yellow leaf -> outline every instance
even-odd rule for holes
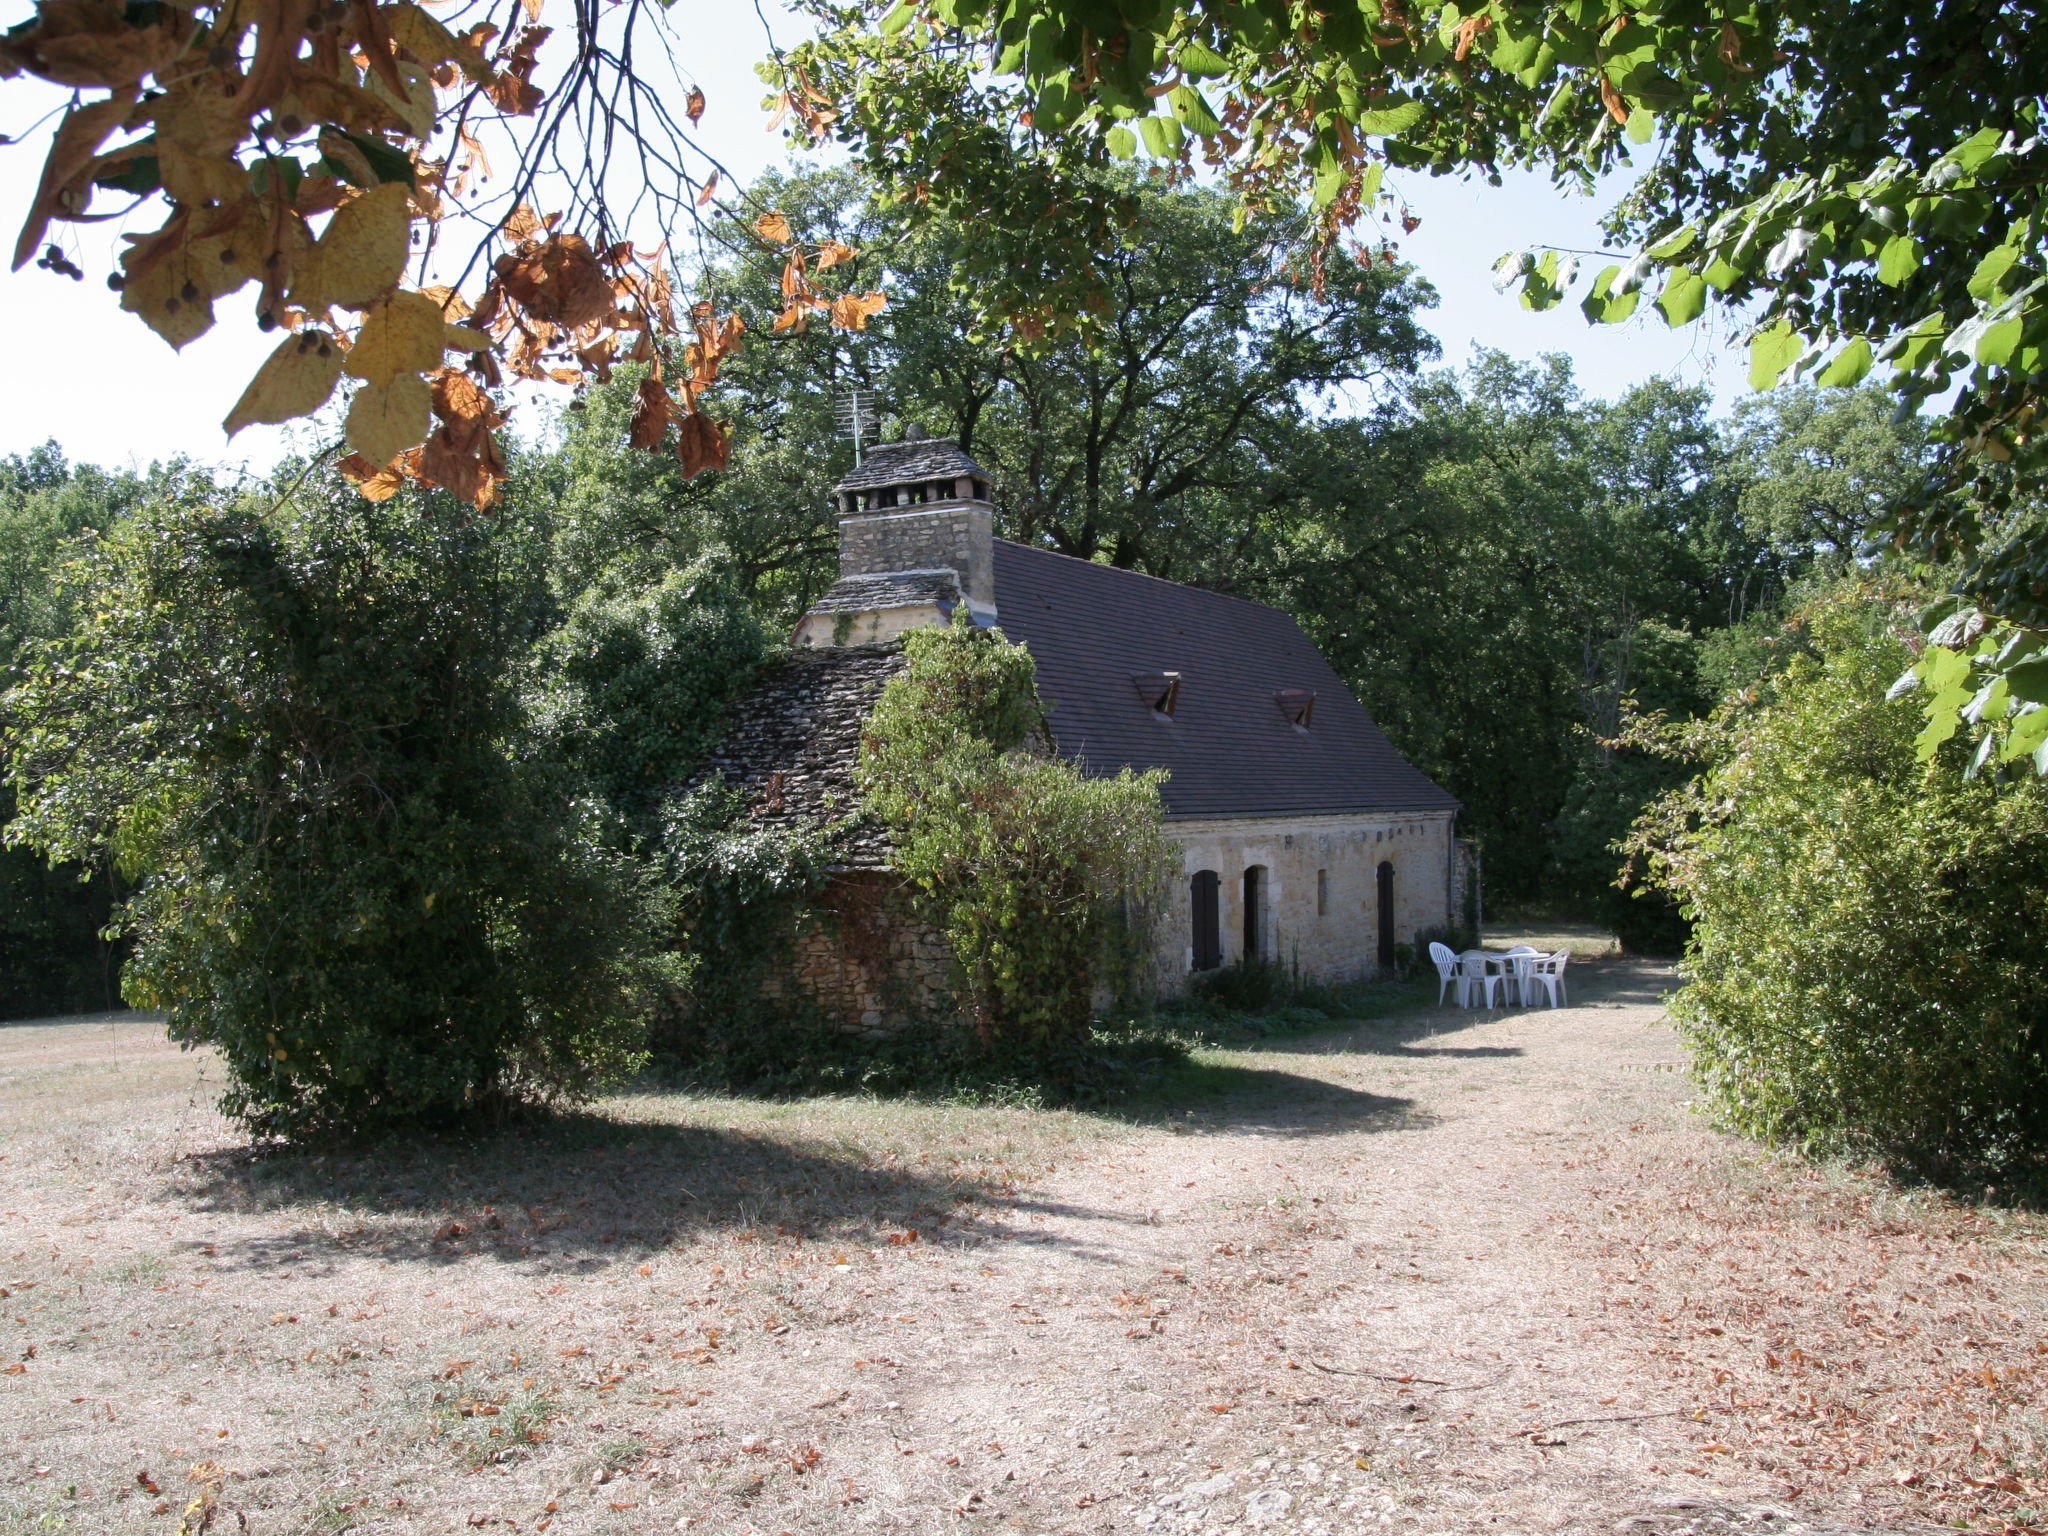
[[[177,350],[213,326],[213,282],[221,267],[217,253],[195,250],[200,242],[190,242],[177,246],[137,276],[130,274],[122,290],[121,308],[139,316]],[[124,266],[129,266],[137,251],[124,255]],[[213,271],[206,270],[210,259]]]
[[[308,310],[334,303],[362,310],[396,283],[406,266],[411,224],[407,187],[395,181],[373,187],[337,210],[315,245],[299,263],[292,286],[292,298]]]
[[[344,365],[347,372],[374,385],[387,385],[398,375],[424,373],[440,366],[445,346],[446,325],[439,305],[432,298],[417,292],[397,291],[371,304]],[[401,446],[412,446],[417,438]]]
[[[188,207],[230,202],[246,193],[248,184],[246,170],[230,156],[199,154],[166,143],[158,145],[157,156],[162,188],[172,199]]]
[[[395,66],[405,88],[402,94],[394,90],[377,70],[372,72],[365,78],[365,88],[388,104],[403,120],[413,136],[424,140],[433,134],[436,117],[436,102],[430,70],[425,65],[397,62]]]
[[[156,104],[154,115],[159,144],[172,146],[193,155],[225,155],[236,149],[247,135],[249,112],[236,106],[234,100],[211,90],[195,90],[167,96]]]
[[[474,353],[485,350],[490,346],[490,338],[482,332],[463,326],[450,324],[444,328],[444,346],[446,350]]]
[[[346,438],[372,465],[388,465],[407,449],[419,445],[427,436],[430,424],[431,388],[418,374],[398,374],[386,386],[367,382],[352,398],[346,421]]]
[[[793,237],[792,229],[786,217],[778,211],[759,215],[754,224],[755,231],[764,238],[778,243],[787,244]]]
[[[454,62],[475,82],[482,83],[489,77],[489,70],[478,50],[410,0],[404,0],[385,12],[384,19],[392,38],[425,65]]]
[[[310,414],[327,401],[337,384],[343,362],[341,348],[323,331],[310,329],[284,339],[260,368],[222,425],[229,438],[251,423],[280,423]]]

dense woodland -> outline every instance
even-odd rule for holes
[[[893,302],[866,330],[770,335],[773,258],[740,256],[706,275],[755,326],[755,338],[724,369],[738,434],[730,471],[691,480],[676,460],[626,449],[641,369],[620,367],[516,451],[504,504],[464,535],[491,548],[493,604],[510,605],[536,729],[573,734],[571,756],[631,814],[634,784],[678,778],[716,725],[716,687],[682,719],[642,729],[652,671],[624,651],[685,641],[713,587],[765,635],[779,634],[835,574],[836,536],[824,492],[854,452],[833,411],[856,384],[882,400],[886,426],[955,436],[995,474],[1004,536],[1276,604],[1299,616],[1404,752],[1466,801],[1462,829],[1484,849],[1488,902],[1497,909],[1541,903],[1610,914],[1637,943],[1674,948],[1669,908],[1618,892],[1612,844],[1673,770],[1639,752],[1610,747],[1627,707],[1695,716],[1754,665],[1755,641],[1800,593],[1846,569],[1876,510],[1909,490],[1926,457],[1923,432],[1874,391],[1782,389],[1715,420],[1705,390],[1654,380],[1611,402],[1582,397],[1564,360],[1486,356],[1464,371],[1436,367],[1426,277],[1361,251],[1314,270],[1306,217],[1259,220],[1237,230],[1221,194],[1146,189],[1144,218],[1116,251],[1122,305],[1098,350],[1073,341],[1034,355],[975,337],[946,276],[955,258],[946,227],[910,232],[877,210],[851,171],[778,180],[762,194],[853,247]],[[237,504],[256,519],[357,513],[288,464],[270,486],[226,486],[195,460],[136,473],[71,465],[55,443],[5,460],[1,635],[10,676],[77,621],[54,570],[138,510]],[[17,847],[6,853],[7,1013],[110,1001],[111,957],[92,937],[120,877],[86,884]],[[415,491],[378,516],[459,517]]]
[[[673,797],[755,667],[835,573],[836,535],[825,490],[853,461],[835,409],[856,386],[881,400],[885,428],[955,436],[993,473],[1003,535],[1275,604],[1298,616],[1404,752],[1463,799],[1493,911],[1536,908],[1608,922],[1635,949],[1676,954],[1699,918],[1690,1020],[1732,1119],[1770,1136],[1869,1138],[1883,1120],[1901,1157],[1999,1167],[2034,1155],[2039,1014],[2009,967],[1959,972],[1986,1013],[1948,1049],[1978,1070],[1960,1118],[1949,1068],[1890,1074],[1843,1021],[1823,1094],[1785,1032],[1827,1027],[1838,966],[1790,993],[1752,985],[1762,949],[1799,970],[1814,907],[1780,886],[1776,928],[1744,947],[1729,935],[1805,854],[1838,871],[1820,829],[1920,855],[1868,889],[1875,907],[1834,960],[1917,924],[1925,967],[1882,1017],[1952,1021],[1938,893],[1989,880],[1985,916],[2027,921],[2039,785],[1914,789],[1969,742],[1914,746],[1917,704],[1884,702],[1941,575],[1885,552],[1872,528],[1922,484],[1932,453],[1922,422],[1875,388],[1779,387],[1717,419],[1705,390],[1655,379],[1612,401],[1585,398],[1562,357],[1438,365],[1426,278],[1376,250],[1322,248],[1305,212],[1235,219],[1225,194],[1133,178],[1141,214],[1105,255],[1117,302],[1098,328],[1027,349],[981,333],[952,282],[965,232],[884,212],[851,170],[773,179],[760,194],[845,246],[892,302],[862,329],[774,328],[777,258],[741,236],[700,280],[749,323],[720,380],[734,426],[730,467],[712,475],[631,447],[647,369],[621,364],[516,442],[498,505],[484,515],[433,489],[372,501],[293,462],[261,484],[231,483],[196,459],[134,472],[71,464],[57,443],[0,460],[0,658],[8,693],[11,844],[0,856],[0,1011],[12,1016],[133,1001],[170,1008],[178,1037],[222,1046],[236,1075],[228,1107],[268,1134],[594,1090],[640,1059],[646,997],[695,996],[700,1027],[725,998],[704,957],[746,950],[754,915],[814,883],[830,848],[735,833],[730,809]],[[1089,807],[1077,786],[1001,778],[1014,729],[912,751],[1026,807],[988,841],[1075,829],[1061,860],[1143,820],[1143,785]],[[1776,829],[1811,822],[1806,842],[1765,855],[1716,783],[1788,774]],[[1840,733],[1847,800],[1819,806],[1799,731]],[[953,886],[965,955],[1010,923],[986,889]],[[958,822],[914,832],[938,850],[965,846]],[[1050,940],[1034,964],[1064,973],[1068,951]],[[1854,686],[1787,688],[1814,670]],[[1785,710],[1837,713],[1787,729]],[[1997,920],[1969,942],[2004,945]]]

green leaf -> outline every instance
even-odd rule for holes
[[[2048,656],[2034,656],[2015,665],[2004,674],[2004,679],[2012,696],[2020,701],[2048,706]]]
[[[1919,268],[1921,261],[1920,246],[1911,235],[1897,234],[1887,240],[1880,252],[1877,275],[1880,281],[1889,286],[1898,287],[1908,280]]]
[[[1941,746],[1955,735],[1962,722],[1961,710],[1971,696],[1967,688],[1950,688],[1938,693],[1927,705],[1926,725],[1915,741],[1916,756],[1922,761],[1930,760]]]
[[[1717,256],[1705,269],[1702,275],[1704,281],[1718,292],[1728,293],[1740,278],[1740,271],[1723,258]]]
[[[1781,375],[1799,358],[1804,349],[1804,339],[1786,322],[1780,321],[1753,337],[1750,346],[1749,382],[1752,389],[1765,390],[1775,387]]]
[[[2001,288],[2001,279],[2020,259],[2020,251],[2010,244],[1995,247],[1977,263],[1966,289],[1972,296],[1980,300],[1990,300],[1997,296]]]
[[[2048,743],[2048,708],[2037,707],[2016,716],[2009,730],[2001,759],[2007,761],[2035,752]]]
[[[1650,248],[1646,252],[1653,260],[1662,261],[1673,259],[1689,248],[1698,238],[1699,230],[1697,224],[1687,224]]]
[[[1136,155],[1138,145],[1136,136],[1127,125],[1119,123],[1111,127],[1105,136],[1105,143],[1111,155],[1120,160],[1130,160]]]
[[[1656,121],[1655,114],[1643,107],[1637,107],[1631,111],[1625,127],[1626,136],[1632,142],[1640,145],[1649,143],[1654,136]]]
[[[1190,40],[1179,49],[1176,59],[1183,72],[1191,78],[1210,78],[1228,74],[1231,67],[1226,59],[1205,44],[1197,40]]]
[[[1702,313],[1706,305],[1707,287],[1705,279],[1688,268],[1680,268],[1671,273],[1657,301],[1669,327],[1676,328],[1688,324]]]
[[[1168,95],[1168,103],[1178,118],[1188,130],[1206,138],[1221,132],[1222,124],[1200,92],[1189,86],[1183,85],[1175,88]]]
[[[918,8],[913,0],[899,0],[898,4],[883,18],[879,25],[881,35],[893,37],[904,31],[916,17]]]
[[[1177,152],[1183,140],[1181,125],[1176,119],[1153,116],[1148,116],[1139,120],[1139,128],[1146,148],[1154,157],[1167,158]]]
[[[1973,352],[1977,361],[1990,366],[2006,366],[2010,361],[2014,351],[2023,338],[2025,327],[2023,318],[2014,316],[1987,328],[1978,340]]]
[[[1873,355],[1868,339],[1857,335],[1838,353],[1818,376],[1818,384],[1833,387],[1850,386],[1860,382],[1870,371],[1873,365]]]
[[[1421,122],[1426,110],[1421,102],[1409,101],[1360,113],[1354,125],[1360,133],[1379,136],[1396,135]]]

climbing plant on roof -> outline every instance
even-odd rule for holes
[[[918,910],[944,934],[953,952],[965,1009],[983,1043],[997,1049],[1055,1050],[1085,1043],[1098,994],[1134,986],[1170,868],[1156,771],[1093,778],[1051,752],[1030,653],[998,632],[973,627],[962,608],[949,628],[914,630],[905,636],[907,666],[887,684],[865,727],[857,773],[865,801],[892,831],[892,864],[910,882]]]

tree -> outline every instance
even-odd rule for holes
[[[1169,879],[1170,858],[1162,827],[1158,771],[1092,778],[1049,750],[1030,654],[995,631],[975,629],[962,609],[950,628],[912,630],[905,638],[906,666],[884,688],[864,729],[857,776],[864,800],[891,829],[892,867],[911,883],[919,909],[948,939],[963,986],[962,1000],[983,1046],[1045,1055],[1086,1045],[1098,991],[1125,991]]]
[[[1882,362],[1909,407],[1951,396],[1936,475],[1883,525],[1906,549],[1934,561],[1962,560],[1959,588],[1985,615],[2031,638],[1991,648],[1987,691],[2048,636],[2048,526],[2037,496],[2048,454],[2041,381],[2048,376],[2048,223],[2040,132],[2048,63],[2031,41],[2042,16],[2036,5],[1928,10],[1886,0],[1843,11],[1807,0],[1776,6],[1496,0],[1476,7],[1386,0],[1303,13],[1271,0],[1095,11],[1072,0],[819,3],[832,30],[790,59],[784,76],[820,83],[839,112],[805,131],[848,141],[911,207],[985,230],[972,275],[1020,313],[1031,305],[1039,271],[1020,249],[1078,250],[1123,212],[1114,198],[1075,192],[1088,168],[1141,154],[1187,171],[1199,154],[1254,204],[1308,190],[1332,234],[1375,204],[1386,168],[1494,176],[1503,166],[1540,165],[1565,184],[1634,173],[1611,233],[1638,248],[1590,277],[1581,305],[1591,320],[1623,321],[1650,295],[1672,326],[1722,304],[1749,334],[1753,386],[1811,372],[1824,384],[1855,384]],[[1533,308],[1553,306],[1576,281],[1578,258],[1556,250],[1511,254],[1501,273]],[[1104,283],[1084,259],[1053,289],[1055,305],[1078,313]]]
[[[135,503],[150,497],[189,497],[212,491],[205,476],[184,463],[154,467],[148,474],[112,473],[70,462],[53,441],[28,452],[0,459],[0,693],[19,679],[27,658],[41,645],[68,633],[75,619],[70,595],[53,578],[69,544],[91,530],[111,528]],[[114,871],[102,865],[54,865],[27,847],[0,847],[0,1018],[117,1005],[121,946],[101,938],[117,899]],[[14,790],[0,782],[0,827],[15,814]]]
[[[1839,560],[1859,553],[1888,511],[1912,497],[1926,471],[1929,457],[1928,428],[1919,416],[1898,416],[1884,392],[1868,384],[1855,389],[1788,386],[1737,403],[1731,428],[1743,523],[1765,536],[1790,571],[1819,559]]]
[[[1677,899],[1694,924],[1685,987],[1672,1006],[1715,1110],[1738,1130],[1772,1139],[1878,1155],[1935,1176],[2039,1176],[2048,1150],[2048,1016],[2038,979],[2048,960],[2048,783],[2032,779],[2001,796],[1986,780],[1963,778],[1959,744],[1924,763],[1913,747],[1919,712],[1911,699],[1887,697],[1887,686],[1909,659],[1913,593],[1858,577],[1799,612],[1783,662],[1691,727],[1639,729],[1638,740],[1702,770],[1645,816],[1636,841],[1658,884]]]
[[[676,463],[627,453],[638,375],[625,371],[564,417],[563,451],[546,475],[559,524],[557,559],[569,582],[649,582],[667,570],[712,558],[785,623],[832,579],[836,534],[820,487],[852,464],[852,446],[834,415],[851,386],[869,390],[897,420],[955,436],[993,472],[1007,536],[1169,577],[1230,589],[1281,557],[1319,415],[1353,389],[1390,398],[1432,348],[1415,315],[1432,297],[1405,269],[1343,258],[1326,264],[1318,292],[1311,229],[1298,209],[1234,225],[1222,194],[1124,175],[1141,218],[1103,256],[1118,272],[1115,305],[1094,347],[1065,332],[1032,349],[978,330],[952,279],[978,232],[939,222],[911,229],[902,210],[876,203],[864,175],[838,171],[767,179],[758,194],[847,251],[853,282],[887,285],[893,302],[858,331],[772,332],[773,257],[745,251],[706,276],[708,290],[730,296],[756,342],[724,365],[720,388],[735,407],[737,457],[729,473],[688,482]]]
[[[451,1119],[588,1094],[631,1065],[660,910],[621,859],[607,853],[544,755],[524,749],[517,666],[530,635],[532,570],[516,518],[473,522],[450,507],[379,506],[347,497],[294,507],[154,502],[132,513],[61,574],[60,587],[86,615],[74,633],[42,647],[7,698],[9,770],[21,804],[7,837],[61,861],[113,860],[136,886],[119,915],[135,946],[122,985],[132,1003],[166,1009],[174,1040],[218,1047],[231,1075],[223,1107],[261,1134],[290,1136]]]
[[[535,78],[548,36],[538,0],[458,33],[411,0],[269,4],[258,16],[227,0],[135,9],[107,0],[40,0],[34,17],[0,36],[0,78],[28,76],[69,90],[12,259],[79,280],[85,275],[52,227],[104,219],[116,199],[157,208],[164,223],[132,241],[108,280],[125,308],[179,349],[213,326],[215,302],[254,285],[257,326],[285,334],[225,418],[225,431],[311,415],[347,386],[344,471],[370,498],[387,498],[409,479],[489,507],[506,475],[494,389],[504,377],[570,383],[606,374],[615,355],[653,361],[660,342],[679,338],[674,375],[656,363],[636,422],[636,447],[675,452],[692,472],[725,463],[726,432],[700,405],[741,335],[703,303],[678,311],[667,237],[715,195],[717,171],[692,153],[690,130],[708,107],[700,90],[669,104],[650,88],[634,53],[636,6],[620,30],[585,6],[574,9],[575,47],[565,82],[550,102]],[[785,314],[852,326],[884,302],[879,294],[824,296],[813,281],[833,253],[803,244],[780,214],[761,213],[754,238],[781,251]],[[645,228],[605,202],[613,149],[639,159],[636,204],[655,216]],[[494,173],[486,141],[511,145],[509,191],[485,191]],[[787,98],[784,108],[815,124],[822,109],[808,92]],[[466,222],[478,236],[467,256],[444,249]],[[567,205],[545,213],[533,205],[545,186]]]

